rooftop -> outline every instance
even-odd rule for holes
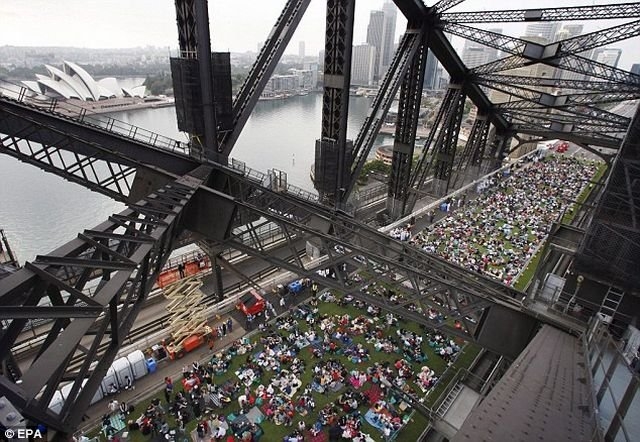
[[[511,440],[526,441],[578,441],[591,440],[596,430],[595,414],[591,412],[592,394],[589,384],[584,346],[578,338],[545,324],[511,366],[501,380],[485,399],[471,414],[453,440],[458,442],[467,441]]]

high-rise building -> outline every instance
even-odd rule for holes
[[[497,60],[499,56],[499,52],[497,49],[486,46],[471,40],[465,40],[465,42],[461,56],[462,60],[468,68],[472,68],[481,65]],[[502,34],[502,29],[498,28],[493,28],[488,31],[499,34]]]
[[[582,35],[583,31],[584,25],[580,24],[564,24],[558,32],[556,39],[556,41],[571,38]]]
[[[622,51],[621,49],[613,48],[598,48],[593,51],[592,58],[594,61],[614,67],[617,67]]]
[[[598,48],[593,50],[590,58],[595,62],[607,65],[616,68],[618,64],[619,60],[621,56],[622,50],[617,48]],[[601,81],[603,78],[592,76],[594,77],[586,77],[592,81]]]
[[[320,50],[318,56],[318,67],[320,71],[324,72],[325,50]]]
[[[384,11],[371,11],[369,23],[367,29],[367,36],[366,43],[376,48],[376,54],[374,78],[377,80],[380,76],[379,68],[380,64],[380,58],[382,51],[382,40],[384,25]]]
[[[487,63],[492,62],[498,59],[499,57],[499,50],[494,48],[487,47],[485,50],[487,53]],[[500,28],[490,28],[489,31],[498,34],[503,34],[503,30]]]
[[[433,54],[429,49],[426,62],[423,86],[425,89],[432,90],[437,89],[439,85],[437,82],[437,74],[438,60]]]
[[[298,54],[301,61],[303,61],[305,56],[305,43],[304,41],[300,41],[299,44],[299,54]]]
[[[560,41],[569,39],[583,34],[583,24],[566,24],[557,32],[556,36],[555,41]],[[556,75],[560,75],[559,79],[560,78],[567,80],[582,80],[586,77],[582,74],[578,73],[567,70],[560,70],[560,69],[556,71]],[[589,53],[578,54],[584,57],[589,58],[590,54],[590,50]]]
[[[462,60],[465,65],[469,68],[473,68],[480,65],[487,63],[489,55],[490,55],[487,47],[476,42],[469,40],[465,40],[465,42],[462,53]]]
[[[374,79],[376,56],[376,51],[375,47],[369,44],[362,44],[353,47],[352,56],[351,85],[357,85],[368,86],[373,84]]]
[[[524,77],[553,78],[555,68],[551,66],[541,63],[535,63],[530,65],[524,66],[518,68],[505,71],[506,74]],[[521,99],[504,92],[496,90],[491,90],[490,95],[491,102],[498,103],[509,102],[513,100],[519,100]],[[545,44],[549,41],[545,37],[527,36],[522,36],[521,39],[535,43],[541,44]],[[544,92],[551,93],[551,88],[536,88],[539,90]]]
[[[382,77],[390,65],[394,54],[395,30],[397,18],[397,8],[395,4],[389,0],[386,0],[382,8],[384,15],[384,24],[382,38],[382,52],[380,56],[380,77]]]
[[[525,35],[527,37],[540,37],[544,38],[547,42],[551,42],[555,41],[558,30],[561,24],[560,22],[537,22],[529,24],[526,28]]]

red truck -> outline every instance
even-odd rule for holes
[[[246,316],[250,315],[257,316],[261,314],[265,310],[266,306],[266,302],[261,294],[257,290],[253,289],[241,297],[236,307],[239,310]]]
[[[569,147],[569,146],[568,142],[562,142],[556,145],[556,151],[559,153],[563,153],[567,151]]]

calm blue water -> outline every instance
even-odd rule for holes
[[[4,229],[21,262],[32,259],[38,254],[45,254],[74,238],[84,229],[96,226],[108,216],[123,209],[122,205],[73,183],[69,183],[54,175],[46,173],[35,167],[20,162],[6,155],[0,155],[0,228]],[[234,158],[244,161],[251,167],[264,172],[273,168],[287,172],[290,183],[308,190],[314,190],[308,174],[314,159],[315,140],[320,136],[322,94],[311,94],[282,100],[266,101],[258,103],[231,155]],[[115,118],[170,137],[186,141],[186,136],[178,131],[173,107],[130,111],[113,114]],[[362,97],[351,97],[350,104],[349,137],[355,138],[358,130],[367,115],[369,99]],[[391,139],[379,138],[376,144],[388,143]]]

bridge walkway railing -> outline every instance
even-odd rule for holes
[[[94,113],[88,109],[65,100],[61,100],[36,93],[23,86],[3,80],[0,84],[0,102],[4,100],[15,102],[25,105],[37,111],[46,113],[59,118],[70,120],[146,145],[193,158],[200,161],[202,160],[199,149],[194,149],[190,142],[183,142],[148,130],[117,119],[109,115]],[[245,162],[229,158],[228,166],[255,182],[268,188],[268,179],[269,175],[248,167]],[[315,203],[319,202],[317,194],[287,183],[283,190],[290,194],[302,199]]]

